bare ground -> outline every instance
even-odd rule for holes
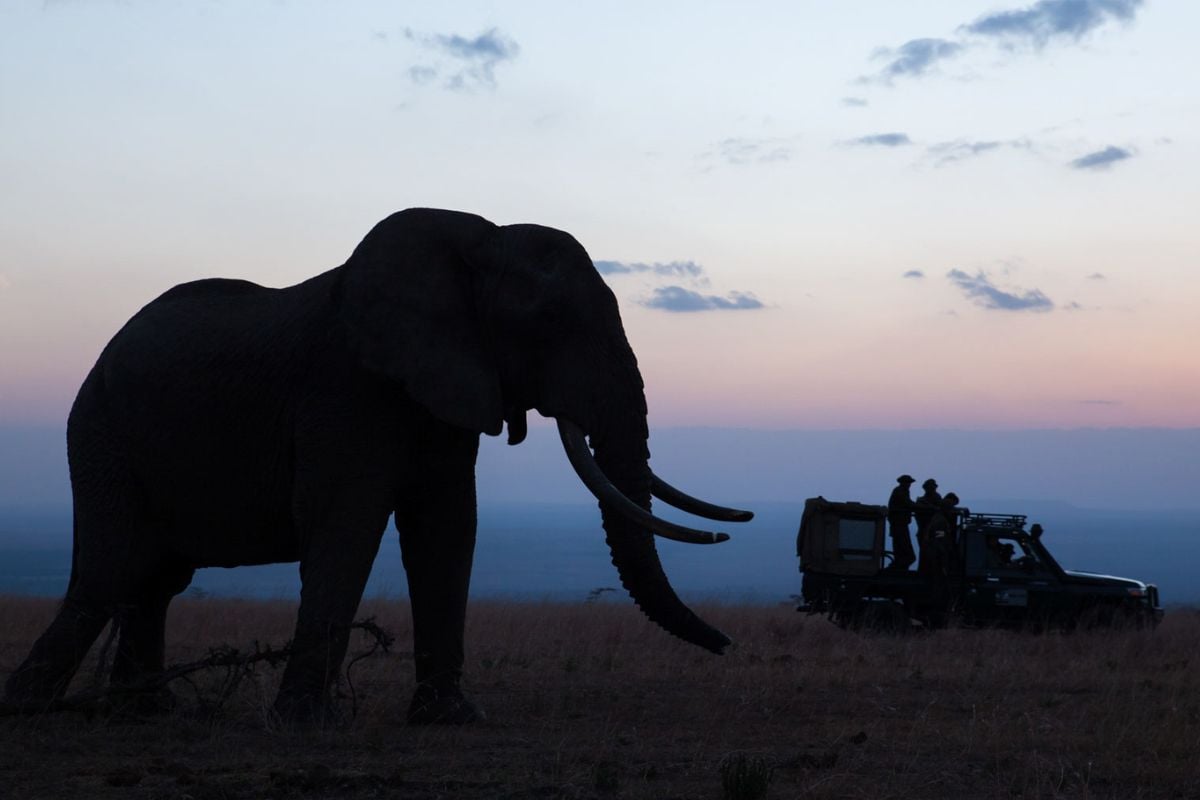
[[[486,722],[462,728],[413,728],[402,723],[413,682],[407,606],[374,600],[360,610],[398,638],[392,652],[360,660],[350,672],[356,704],[343,683],[345,722],[335,730],[289,730],[276,725],[268,711],[280,671],[260,665],[230,692],[223,687],[229,673],[217,668],[174,683],[181,707],[165,716],[69,712],[0,719],[0,797],[7,798],[449,798],[724,798],[721,765],[744,759],[752,775],[771,776],[766,798],[1199,798],[1200,789],[1200,610],[1174,609],[1157,631],[1049,635],[961,630],[906,637],[865,636],[841,631],[825,619],[798,614],[789,607],[710,606],[702,613],[739,642],[726,656],[716,657],[667,637],[626,604],[475,603],[471,609],[465,686],[490,715]],[[178,600],[171,610],[168,662],[194,661],[219,644],[252,651],[255,643],[282,645],[290,636],[295,606],[281,602]],[[12,670],[55,611],[53,601],[0,596],[0,677]],[[72,690],[84,689],[93,678],[94,660],[82,669]],[[356,635],[350,653],[369,646]]]

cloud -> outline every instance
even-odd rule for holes
[[[935,38],[912,39],[895,49],[881,48],[876,51],[875,57],[890,59],[873,80],[890,85],[894,78],[912,76],[920,76],[926,74],[940,61],[959,55],[965,48],[963,44],[945,39]],[[863,81],[870,82],[868,77]]]
[[[1086,276],[1087,280],[1098,281],[1106,280],[1106,276],[1102,273],[1098,272],[1094,272]]]
[[[955,30],[959,35],[952,39],[931,37],[913,39],[896,48],[877,48],[872,57],[889,59],[883,68],[873,76],[860,77],[858,83],[876,83],[891,86],[897,78],[925,76],[932,73],[941,61],[957,57],[989,40],[1010,51],[1022,45],[1039,49],[1054,40],[1077,41],[1111,21],[1130,23],[1143,4],[1143,0],[1041,0],[1027,7],[993,12],[961,25]]]
[[[910,279],[920,279],[925,277],[925,273],[921,270],[913,269],[907,271],[903,273],[902,277]]]
[[[1115,163],[1132,157],[1134,153],[1125,149],[1110,145],[1104,149],[1087,154],[1069,162],[1069,166],[1075,169],[1105,170],[1110,168]]]
[[[779,138],[745,138],[735,137],[722,140],[714,144],[714,150],[702,154],[701,158],[711,158],[716,157],[732,165],[744,165],[756,163],[770,163],[790,160],[793,150],[792,140]]]
[[[912,142],[906,133],[898,132],[889,132],[863,136],[858,138],[846,141],[846,144],[854,146],[878,146],[893,147],[910,145]]]
[[[953,269],[948,272],[946,277],[978,305],[987,309],[1014,311],[1048,311],[1054,309],[1054,304],[1041,290],[1017,290],[1018,293],[1004,291],[996,287],[985,272],[981,270],[973,276],[961,270]]]
[[[670,285],[655,288],[651,297],[639,302],[645,307],[672,312],[692,312],[716,310],[749,310],[765,308],[764,304],[751,293],[731,292],[724,296],[714,295],[705,295],[678,285]]]
[[[651,263],[608,260],[598,260],[593,263],[599,273],[606,276],[620,276],[637,275],[651,278],[655,283],[660,279],[677,281],[670,284],[653,287],[650,297],[637,300],[639,304],[649,308],[675,312],[686,312],[720,310],[742,310],[764,308],[764,304],[753,294],[748,292],[731,291],[723,295],[702,293],[698,289],[708,287],[710,282],[702,266],[690,260]]]
[[[973,142],[958,140],[959,141],[937,143],[928,147],[928,152],[935,157],[938,164],[943,164],[974,157],[986,152],[999,148],[1002,143],[998,141],[977,141]]]
[[[697,282],[708,283],[701,266],[692,261],[677,261],[648,264],[640,262],[625,262],[606,260],[594,261],[597,271],[603,275],[640,274],[648,273],[659,276],[689,278]]]
[[[409,69],[409,78],[418,85],[427,85],[438,81],[443,89],[469,92],[481,89],[493,90],[497,85],[495,74],[496,67],[502,63],[515,60],[520,51],[518,43],[494,27],[472,38],[455,34],[447,35],[443,34],[423,35],[408,29],[403,30],[405,38],[418,44],[436,54],[434,62],[415,65]]]
[[[1120,401],[1104,399],[1087,399],[1078,401],[1080,404],[1085,405],[1110,406],[1116,406],[1121,405]]]
[[[1041,47],[1054,38],[1077,40],[1111,20],[1131,22],[1143,0],[1040,0],[1033,5],[1023,9],[995,12],[981,17],[959,28],[966,33],[986,37],[995,37],[1011,42],[1015,40]]]
[[[409,69],[408,73],[411,80],[418,85],[426,85],[436,80],[438,76],[438,71],[432,67],[420,65],[415,65]]]
[[[1032,143],[1027,139],[995,140],[979,140],[973,141],[961,139],[931,144],[926,149],[927,154],[934,160],[934,165],[939,167],[966,160],[1005,148],[1020,149],[1028,150],[1032,149]]]
[[[849,107],[864,107],[868,106],[868,101],[864,98],[848,96],[841,98],[842,105]]]

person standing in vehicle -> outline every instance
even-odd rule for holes
[[[929,478],[922,485],[924,492],[914,503],[914,512],[917,523],[917,538],[918,546],[924,548],[928,534],[929,525],[934,515],[942,508],[943,500],[937,489],[938,484],[933,478]]]
[[[940,504],[932,513],[925,527],[924,536],[921,542],[921,556],[917,571],[922,574],[943,578],[949,574],[953,560],[952,556],[957,542],[958,496],[951,491],[941,500]]]
[[[887,505],[887,512],[890,534],[892,541],[893,562],[891,568],[900,571],[907,570],[916,560],[908,524],[912,521],[914,505],[909,492],[915,479],[906,473],[897,478],[897,485],[890,494]]]

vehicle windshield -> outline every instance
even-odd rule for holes
[[[1033,539],[1023,532],[989,533],[977,538],[978,543],[971,554],[970,565],[975,571],[1034,574],[1054,572],[1053,563],[1044,548],[1039,547]]]

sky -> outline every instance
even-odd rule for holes
[[[1199,5],[1181,0],[926,0],[922,2],[453,2],[13,2],[0,3],[0,427],[61,426],[79,383],[110,336],[142,305],[175,283],[218,275],[284,287],[340,264],[375,221],[406,206],[447,207],[481,214],[498,223],[534,222],[567,230],[580,239],[615,292],[645,378],[652,425],[824,430],[1200,427],[1200,224]]]

